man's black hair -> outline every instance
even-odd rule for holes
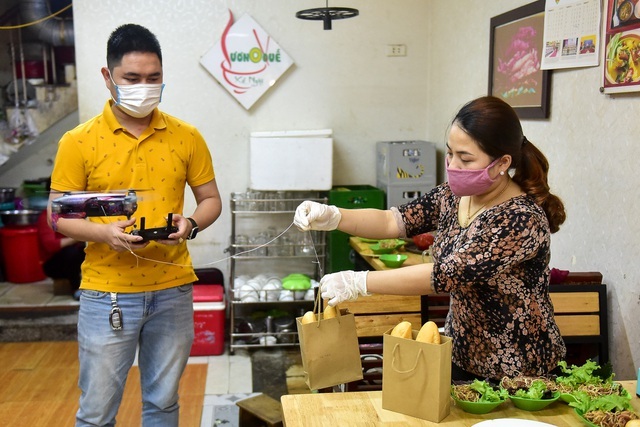
[[[160,45],[155,35],[146,28],[136,24],[124,24],[114,30],[109,37],[107,44],[107,67],[112,71],[114,67],[120,64],[124,55],[133,52],[156,53],[162,65],[162,55]]]

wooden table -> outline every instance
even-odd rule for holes
[[[409,321],[419,329],[419,325],[423,324],[425,315],[422,311],[422,297],[418,295],[405,296],[399,295],[386,295],[378,294],[359,298],[355,301],[341,303],[341,308],[346,308],[355,315],[356,326],[358,337],[378,337],[381,343],[383,333],[392,328],[403,320]],[[368,256],[373,254],[370,248],[371,243],[365,242],[358,237],[349,237],[350,246],[356,251],[356,257],[361,257],[367,262],[371,269],[378,270],[389,270],[377,257]],[[405,254],[409,257],[402,266],[409,266],[423,263],[421,254],[414,253],[402,249],[395,252]]]
[[[383,264],[370,248],[371,243],[364,242],[358,237],[349,237],[349,245],[355,250],[357,254],[363,257],[374,270],[386,270],[390,269]],[[404,250],[404,247],[399,250],[396,250],[394,253],[404,254],[408,256],[407,260],[403,264],[403,266],[408,266],[422,264],[423,262],[421,254],[418,254]],[[425,257],[425,261],[429,261],[431,257]]]
[[[490,413],[482,415],[475,415],[464,412],[452,403],[450,414],[438,424],[398,413],[382,409],[382,391],[373,392],[323,393],[309,394],[285,395],[281,398],[284,426],[289,427],[362,426],[431,426],[470,427],[484,420],[503,418],[514,418],[540,421],[559,427],[575,427],[583,425],[571,406],[559,401],[540,411],[530,412],[515,408],[511,402],[506,402]],[[632,404],[636,412],[640,412],[640,400],[635,394],[637,381],[620,381],[633,397]]]

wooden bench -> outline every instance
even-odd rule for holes
[[[388,330],[392,328],[402,321],[408,321],[415,325],[422,324],[423,318],[426,319],[427,312],[423,310],[422,296],[415,296],[376,295],[361,297],[355,302],[342,302],[339,307],[348,309],[354,315],[356,326],[357,334],[359,338],[375,337],[379,339]]]

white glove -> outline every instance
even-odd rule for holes
[[[368,271],[343,271],[323,276],[320,282],[320,291],[323,299],[329,299],[328,305],[334,306],[345,301],[354,301],[360,296],[366,296],[371,295],[367,292],[366,279]]]
[[[310,201],[303,201],[297,208],[294,217],[294,223],[298,229],[302,231],[315,230],[330,231],[336,229],[341,219],[341,214],[339,210],[336,206],[323,204]]]

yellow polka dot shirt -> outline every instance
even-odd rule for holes
[[[134,214],[136,225],[140,228],[140,218],[145,217],[145,228],[166,226],[167,213],[183,213],[185,185],[195,187],[211,181],[215,176],[210,153],[205,141],[195,127],[156,109],[148,127],[138,139],[121,126],[111,110],[112,101],[108,101],[101,114],[69,131],[60,140],[52,175],[52,188],[61,191],[83,190],[101,192],[118,190],[137,189],[138,209]],[[110,292],[139,292],[160,290],[185,284],[196,280],[186,243],[172,246],[158,244],[152,241],[145,249],[134,251],[139,258],[128,252],[116,252],[103,243],[89,242],[86,249],[86,257],[82,267],[82,288]],[[125,217],[89,217],[90,221],[101,223],[114,222]]]

